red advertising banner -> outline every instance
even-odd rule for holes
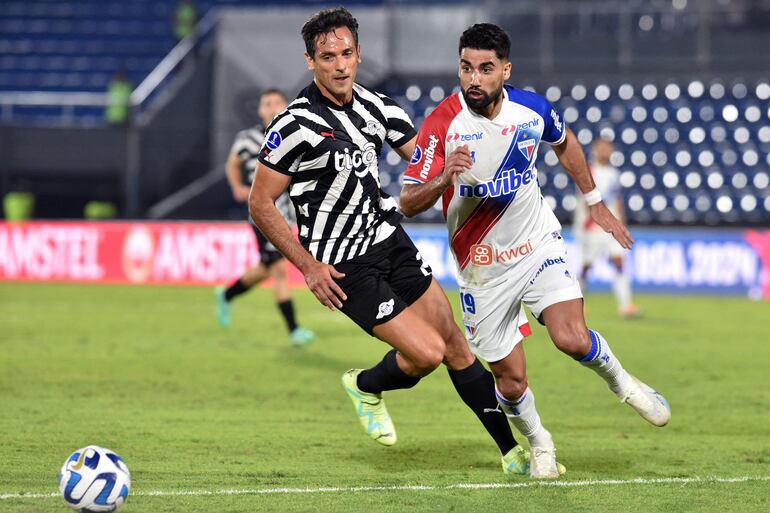
[[[0,223],[0,280],[101,282],[110,283],[214,285],[224,283],[237,278],[248,268],[259,263],[257,243],[250,227],[244,223],[198,223],[186,222],[158,223],[136,222],[27,222],[23,223]],[[290,265],[290,282],[304,283],[302,275]]]

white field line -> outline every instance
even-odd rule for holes
[[[689,477],[641,478],[610,480],[550,481],[531,481],[516,483],[463,483],[444,485],[403,485],[381,486],[339,487],[293,488],[241,489],[157,491],[139,491],[131,493],[129,497],[212,496],[300,494],[339,493],[351,493],[385,491],[435,491],[461,489],[470,490],[537,488],[578,488],[599,486],[637,485],[710,483],[725,484],[751,482],[770,481],[770,476],[738,476],[736,477]],[[17,499],[37,499],[59,497],[60,493],[0,493],[0,500]]]

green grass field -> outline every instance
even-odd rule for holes
[[[672,423],[663,429],[652,428],[614,398],[595,375],[556,351],[540,326],[526,344],[530,379],[544,423],[554,435],[560,459],[570,470],[559,482],[572,486],[533,483],[527,478],[504,477],[496,449],[478,422],[457,397],[443,367],[412,390],[388,393],[388,406],[398,429],[399,443],[391,448],[380,447],[363,434],[338,380],[345,369],[373,365],[385,353],[385,345],[361,333],[345,316],[325,310],[305,291],[295,293],[301,322],[318,333],[318,341],[304,349],[290,347],[269,291],[259,290],[241,298],[234,306],[233,326],[227,331],[216,325],[210,288],[92,286],[0,283],[0,512],[68,512],[56,492],[59,467],[73,450],[92,443],[109,447],[125,458],[133,474],[132,494],[122,512],[390,511],[671,512],[770,511],[770,305],[736,298],[642,296],[637,299],[648,315],[638,322],[617,320],[611,296],[589,295],[589,324],[605,336],[626,367],[666,395],[673,409]]]

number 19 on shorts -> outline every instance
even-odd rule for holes
[[[461,292],[460,295],[461,308],[463,313],[474,315],[476,312],[475,298],[469,293],[465,293]]]

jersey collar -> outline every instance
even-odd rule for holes
[[[354,83],[353,95],[351,101],[341,106],[333,102],[322,93],[313,79],[309,87],[309,90],[315,101],[327,107],[335,110],[344,111],[352,109],[355,99],[355,85]]]

